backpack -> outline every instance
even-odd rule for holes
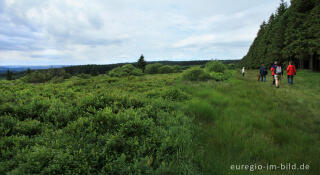
[[[277,66],[275,70],[275,74],[277,75],[281,74],[282,70],[280,66]]]

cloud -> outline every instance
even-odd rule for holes
[[[175,1],[167,0],[156,1],[142,0],[137,1],[127,0],[107,1],[93,0],[70,0],[66,1],[56,0],[30,0],[26,1],[16,0],[1,0],[0,5],[0,64],[90,64],[104,64],[135,61],[143,53],[147,60],[158,60],[209,59],[214,57],[223,59],[242,58],[256,34],[259,26],[278,6],[278,0],[258,0],[254,1],[244,0],[237,1],[229,0],[200,0],[196,3],[192,0],[179,0]]]
[[[189,37],[180,41],[179,41],[172,46],[176,48],[186,47],[190,47],[198,45],[202,45],[212,43],[215,39],[216,38],[215,36],[211,34],[206,34],[208,35],[195,36]]]

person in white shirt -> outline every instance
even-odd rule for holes
[[[245,67],[243,67],[242,70],[242,75],[244,78],[245,74]]]

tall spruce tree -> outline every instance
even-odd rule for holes
[[[247,67],[256,68],[262,63],[267,64],[271,64],[275,59],[283,63],[292,60],[301,68],[308,68],[313,69],[314,65],[319,71],[320,67],[320,0],[291,0],[291,6],[288,7],[287,3],[281,0],[280,4],[275,13],[271,15],[267,23],[265,22],[261,25],[257,36],[251,46],[247,54],[242,60],[242,64]],[[309,65],[303,65],[308,61],[309,61]]]
[[[31,69],[29,67],[26,72],[26,74],[31,74]]]
[[[145,56],[141,55],[137,63],[137,67],[140,68],[144,73],[145,70],[145,66],[146,68],[147,63],[144,59],[144,57]]]
[[[13,80],[13,73],[9,70],[7,70],[6,79],[9,80]]]

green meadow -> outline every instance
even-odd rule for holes
[[[189,109],[193,111],[201,128],[199,134],[199,143],[198,147],[202,154],[198,159],[203,168],[203,174],[292,174],[320,174],[320,111],[319,107],[320,97],[320,77],[318,73],[303,70],[298,72],[295,78],[293,86],[289,86],[285,77],[282,78],[279,90],[271,85],[272,79],[270,75],[267,78],[267,82],[257,82],[257,71],[249,71],[243,79],[239,73],[234,77],[226,82],[209,84],[195,84],[185,87],[188,92],[193,96],[195,101],[190,105]],[[305,164],[311,165],[309,170],[291,171],[285,170],[275,171],[267,170],[243,171],[231,170],[231,165],[279,165],[288,163],[300,165]]]
[[[39,83],[27,83],[21,79],[10,81],[0,79],[0,150],[0,174],[197,174],[211,174],[215,175],[234,174],[312,174],[316,175],[320,173],[320,77],[318,73],[303,70],[299,70],[292,86],[288,85],[284,76],[278,89],[271,85],[271,78],[269,74],[265,83],[257,81],[257,70],[249,70],[244,78],[238,70],[228,70],[228,79],[221,73],[214,73],[215,80],[198,68],[192,68],[181,73],[161,74],[146,74],[139,76],[113,77],[106,74],[96,76],[84,75],[73,76],[69,79]],[[232,165],[279,165],[288,163],[309,166],[308,170],[259,170],[231,169]],[[186,72],[192,75],[192,71],[203,74],[201,81],[189,81],[185,79]]]

